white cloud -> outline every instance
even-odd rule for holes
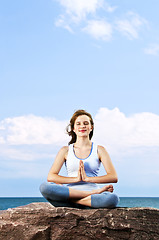
[[[2,137],[0,137],[0,144],[4,144],[5,142],[4,138]]]
[[[31,177],[39,178],[47,174],[60,147],[67,145],[70,138],[65,133],[65,128],[69,121],[64,120],[62,121],[52,118],[39,117],[32,115],[22,116],[12,118],[7,118],[0,122],[0,137],[2,141],[0,144],[0,178],[5,178],[5,176],[16,178]],[[158,168],[159,140],[159,116],[155,114],[147,112],[139,113],[129,116],[127,116],[117,108],[111,110],[107,108],[100,108],[96,115],[94,116],[95,128],[93,141],[105,147],[108,151],[116,165],[119,161],[126,164],[127,168],[133,164],[138,164],[139,170],[144,164],[144,167],[146,163],[150,171]],[[136,166],[137,165],[133,165],[135,170]],[[124,168],[122,164],[120,168]],[[146,168],[143,172],[148,170]],[[122,169],[119,169],[122,173]]]
[[[70,138],[68,136],[65,132],[65,129],[69,121],[60,121],[53,118],[38,117],[33,115],[29,115],[27,116],[21,116],[13,118],[7,118],[0,122],[0,138],[1,140],[0,155],[5,157],[20,159],[30,159],[44,157],[51,153],[51,149],[59,147],[67,144]],[[106,108],[100,108],[94,119],[95,121],[95,127],[94,138],[97,143],[102,144],[110,148],[112,152],[117,152],[124,149],[125,154],[128,154],[131,148],[135,152],[141,150],[145,147],[159,147],[159,116],[155,114],[146,112],[134,114],[134,115],[127,117],[117,108],[110,110]],[[17,147],[21,145],[21,149]],[[45,147],[48,146],[49,150]],[[39,150],[42,149],[43,153]]]
[[[82,29],[85,32],[90,35],[94,38],[101,40],[108,41],[111,39],[112,33],[112,28],[111,24],[110,24],[103,20],[91,20],[90,22],[89,20],[87,26]]]
[[[110,110],[106,108],[101,108],[95,117],[95,125],[96,127],[94,139],[104,145],[110,149],[111,153],[121,154],[121,151],[123,151],[124,155],[128,155],[133,152],[134,155],[137,152],[143,152],[144,147],[159,147],[159,116],[152,113],[141,113],[135,114],[129,117],[127,117],[117,108]]]
[[[67,22],[67,18],[66,20],[64,15],[60,15],[59,17],[55,22],[55,26],[58,27],[62,27],[67,30],[71,33],[73,33],[74,32],[70,26]]]
[[[104,0],[70,0],[58,0],[58,1],[64,8],[67,15],[71,17],[74,22],[78,22],[82,20],[83,19],[85,19],[88,14],[92,14],[96,12],[97,9],[102,7],[104,2]]]
[[[130,39],[135,39],[139,38],[139,32],[146,26],[148,26],[148,22],[144,18],[137,14],[129,11],[123,19],[120,18],[116,21],[111,18],[111,21],[105,21],[106,16],[108,19],[111,13],[112,17],[114,12],[117,8],[117,6],[111,6],[107,1],[101,0],[57,0],[62,7],[63,7],[62,14],[60,14],[55,22],[55,27],[62,27],[67,30],[71,33],[75,33],[77,31],[81,31],[87,33],[97,40],[101,40],[106,41],[111,39],[112,33],[112,29],[117,30]],[[104,12],[104,18],[102,16]]]
[[[5,159],[6,162],[8,160],[6,159],[13,160],[25,161],[29,162],[38,160],[43,159],[49,159],[56,155],[51,152],[55,150],[55,148],[50,146],[50,148],[45,148],[45,146],[41,145],[36,145],[36,147],[30,145],[27,149],[24,145],[17,146],[13,145],[15,146],[6,145],[2,144],[4,145],[0,146],[0,157],[1,159]]]
[[[66,29],[70,32],[73,33],[77,30],[87,33],[97,40],[102,40],[106,41],[111,39],[112,32],[112,28],[111,24],[107,22],[104,18],[100,20],[96,20],[99,19],[98,15],[97,10],[101,10],[108,13],[113,13],[117,7],[115,6],[110,6],[106,1],[102,0],[86,0],[88,1],[82,0],[58,0],[58,1],[63,8],[63,14],[60,14],[56,21],[55,22],[55,26],[58,27],[62,27]]]
[[[114,7],[110,6],[107,2],[105,2],[103,7],[107,12],[112,13],[117,9],[117,6],[112,6]]]
[[[141,29],[141,27],[146,26],[148,24],[146,20],[137,14],[133,12],[128,12],[125,18],[125,19],[120,20],[116,21],[117,30],[121,32],[122,34],[126,36],[130,39],[137,39],[139,36],[139,32]]]
[[[144,53],[150,55],[158,56],[159,54],[159,44],[153,44],[148,47],[144,49]]]
[[[29,115],[27,116],[23,116],[12,118],[7,118],[0,122],[0,126],[1,140],[7,144],[11,145],[34,144],[53,144],[58,145],[67,141],[67,137],[65,133],[65,126],[67,125],[66,121],[58,121],[55,119],[38,117],[33,115]]]
[[[97,10],[101,10],[107,13],[112,14],[117,8],[117,6],[111,6],[107,1],[101,0],[87,0],[89,1],[81,0],[57,0],[63,8],[63,14],[59,15],[58,19],[54,22],[56,27],[62,27],[72,33],[79,30],[86,33],[90,35],[97,40],[107,41],[111,40],[112,34],[112,29],[117,30],[130,39],[135,39],[139,38],[139,33],[143,27],[148,25],[148,22],[143,18],[137,14],[133,12],[128,12],[124,18],[125,19],[120,19],[114,22],[114,20],[109,21],[105,21],[105,18],[102,18]]]

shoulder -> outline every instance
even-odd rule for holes
[[[61,153],[67,153],[69,149],[69,146],[63,146],[60,150]]]
[[[103,154],[105,155],[106,154],[108,154],[105,148],[106,147],[100,146],[102,145],[97,145],[97,150],[99,158],[100,158],[104,155]]]
[[[105,147],[101,146],[102,145],[97,145],[97,147],[98,151],[103,152],[101,151],[106,151]]]
[[[69,146],[64,146],[59,150],[59,154],[64,156],[65,160],[67,158],[68,150],[69,150]]]

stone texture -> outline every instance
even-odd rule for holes
[[[55,208],[50,203],[33,203],[28,205],[10,209],[4,211],[0,211],[0,240],[53,240],[51,239],[61,240],[70,239],[75,240],[104,239],[108,239],[112,240],[127,239],[159,240],[159,210],[152,208],[126,208],[104,209],[93,209],[85,210],[62,207]]]

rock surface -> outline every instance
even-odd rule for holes
[[[33,203],[25,206],[9,209],[4,211],[0,211],[0,240],[54,240],[52,239],[61,240],[70,239],[74,240],[105,239],[117,240],[122,239],[144,239],[159,240],[159,210],[152,208],[126,208],[104,209],[77,209],[62,207],[55,208],[50,203]]]

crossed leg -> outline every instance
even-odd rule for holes
[[[87,197],[93,194],[99,194],[105,191],[107,191],[112,192],[113,190],[113,186],[111,185],[105,185],[105,186],[99,189],[95,189],[91,191],[84,191],[78,190],[71,188],[69,188],[69,199],[82,199]]]
[[[113,190],[113,186],[111,185],[107,185],[99,189],[97,189],[90,191],[84,191],[78,190],[61,185],[60,185],[53,183],[47,183],[49,182],[41,184],[40,189],[41,192],[44,197],[50,202],[54,205],[56,204],[53,203],[57,202],[60,204],[61,201],[62,206],[68,206],[66,205],[72,202],[73,203],[95,208],[104,207],[115,207],[117,204],[119,199],[117,195],[110,192],[114,191]],[[57,206],[59,206],[59,205],[55,205]]]

